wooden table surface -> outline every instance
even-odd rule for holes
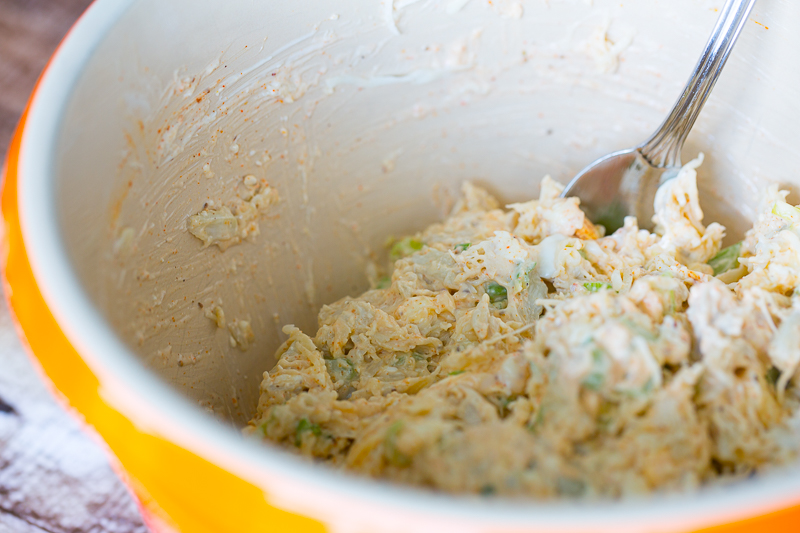
[[[134,502],[124,486],[112,471],[104,454],[80,429],[77,423],[55,402],[34,370],[15,333],[11,317],[4,300],[0,305],[0,533],[114,533],[147,533]],[[87,0],[0,0],[0,160],[4,160],[10,138],[39,73],[67,30],[91,2]]]

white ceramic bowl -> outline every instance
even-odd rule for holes
[[[681,88],[714,23],[722,0],[491,0],[364,0],[285,2],[178,0],[98,0],[70,33],[42,77],[9,157],[4,203],[9,257],[6,272],[12,303],[31,348],[61,394],[104,439],[124,467],[154,529],[192,531],[276,530],[281,525],[311,532],[325,524],[335,531],[682,531],[735,522],[725,532],[795,524],[800,514],[800,478],[793,469],[723,489],[625,502],[508,502],[442,495],[350,477],[240,436],[239,429],[253,414],[262,372],[272,366],[284,322],[311,330],[319,305],[366,289],[366,263],[381,254],[385,238],[419,229],[440,218],[465,178],[484,183],[506,201],[536,196],[538,180],[547,172],[563,182],[599,155],[640,142],[656,127]],[[760,0],[683,153],[707,153],[699,185],[708,217],[724,223],[735,238],[749,226],[760,189],[772,181],[796,189],[798,159],[800,4],[790,0]],[[226,202],[247,173],[268,180],[281,196],[253,240],[227,249],[205,248],[187,230],[187,219],[209,201]],[[199,305],[223,304],[227,317],[251,320],[255,335],[254,346],[243,352],[207,319]]]

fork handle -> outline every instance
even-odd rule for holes
[[[723,7],[719,18],[698,62],[683,91],[665,120],[652,136],[641,145],[637,147],[643,156],[656,168],[681,167],[681,150],[686,139],[714,86],[743,27],[756,0],[728,0]]]

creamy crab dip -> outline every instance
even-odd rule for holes
[[[800,210],[784,202],[787,193],[774,187],[766,191],[756,223],[739,244],[720,250],[725,229],[715,222],[705,227],[698,201],[696,170],[703,156],[685,165],[677,177],[661,186],[655,201],[654,233],[640,229],[632,216],[611,236],[585,218],[577,198],[559,198],[562,186],[546,177],[538,199],[502,207],[485,191],[468,183],[448,219],[392,245],[392,274],[358,297],[347,297],[319,310],[319,329],[311,336],[290,325],[284,327],[288,340],[278,349],[276,366],[264,375],[257,415],[245,430],[317,460],[365,475],[452,492],[540,497],[617,497],[661,491],[690,490],[706,484],[745,477],[794,459],[800,446],[800,300],[792,291],[800,282]]]

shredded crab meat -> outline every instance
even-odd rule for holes
[[[740,245],[720,251],[725,229],[717,223],[704,225],[696,183],[701,156],[660,187],[655,203],[655,232],[643,231],[632,216],[611,236],[585,218],[577,198],[560,198],[561,186],[549,178],[542,180],[540,198],[504,208],[486,191],[467,182],[449,218],[395,244],[390,279],[357,297],[348,297],[320,309],[318,330],[311,336],[290,325],[283,329],[288,339],[276,354],[277,366],[264,374],[257,413],[246,430],[316,460],[365,475],[450,492],[552,498],[615,498],[659,492],[694,490],[708,484],[734,482],[796,459],[800,444],[800,297],[793,292],[800,281],[800,210],[785,203],[786,192],[767,188],[757,221]],[[217,239],[214,225],[206,233]]]

